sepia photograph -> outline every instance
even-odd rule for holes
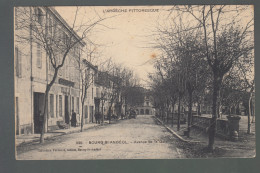
[[[190,159],[213,158],[256,158],[255,115],[255,62],[254,39],[254,5],[164,5],[161,6],[14,6],[14,79],[15,145],[16,160],[85,160],[142,159]]]

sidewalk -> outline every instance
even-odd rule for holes
[[[45,133],[44,137],[46,141],[46,139],[50,139],[54,137],[61,136],[67,134],[80,132],[81,128],[80,126],[77,127],[71,127],[67,129],[60,129],[53,131]],[[15,140],[16,146],[18,146],[31,143],[38,142],[39,142],[40,138],[40,134],[32,134],[28,135],[17,135]],[[83,127],[83,131],[89,129],[99,126],[101,126],[101,124],[91,123],[89,124],[85,124]],[[104,121],[104,125],[108,124],[108,121]]]
[[[176,133],[176,137],[180,139],[179,146],[189,155],[188,157],[194,158],[194,157],[198,158],[211,157],[255,157],[255,146],[256,148],[255,141],[255,123],[252,123],[251,130],[252,128],[252,133],[247,135],[247,117],[241,115],[240,125],[239,140],[236,142],[217,137],[215,137],[215,141],[214,143],[215,149],[214,153],[206,153],[205,148],[208,144],[208,134],[201,130],[195,128],[191,128],[190,137],[185,137],[183,132],[187,130],[187,124],[181,124],[179,132],[177,129],[177,123],[172,126],[170,122],[166,123],[166,122],[163,123],[166,127],[173,131],[173,134]]]

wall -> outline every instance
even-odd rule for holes
[[[16,125],[17,130],[18,134],[26,134],[33,133],[32,129],[33,125],[33,120],[31,116],[32,114],[32,110],[31,103],[32,105],[31,90],[31,82],[30,78],[31,74],[31,61],[30,46],[29,42],[23,41],[25,42],[19,42],[19,44],[15,44],[15,50],[17,48],[19,52],[18,54],[19,54],[20,65],[16,64],[17,62],[16,60],[17,52],[15,51],[14,64],[14,77],[15,103],[14,107],[15,111],[16,119],[16,123],[18,123],[18,126]],[[28,29],[24,29],[16,32],[15,34],[17,34],[25,36],[29,36],[29,32],[30,33]],[[18,65],[19,67],[21,72],[19,76],[16,76],[16,70]],[[14,40],[18,40],[17,36]]]
[[[217,120],[216,135],[223,138],[228,139],[230,138],[230,129],[228,120],[218,119]],[[200,129],[206,132],[207,132],[208,128],[210,125],[211,118],[210,117],[206,117],[196,116],[194,115],[192,118],[192,126]]]

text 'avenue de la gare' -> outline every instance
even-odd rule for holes
[[[112,141],[103,140],[105,141],[101,140],[96,141],[92,140],[94,141],[89,141],[85,143],[82,141],[76,141],[76,144],[80,145],[85,144],[99,144],[103,145],[110,144],[127,144],[131,143],[138,144],[155,143],[166,143],[166,141],[162,140],[136,140],[132,141],[118,140],[110,140]]]

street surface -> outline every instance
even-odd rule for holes
[[[46,142],[43,144],[37,144],[17,149],[17,159],[22,160],[58,160],[89,159],[161,159],[182,158],[184,157],[180,149],[177,148],[174,141],[177,140],[162,126],[157,124],[152,115],[138,115],[136,119],[119,120],[118,122],[104,126],[99,126],[81,133],[75,133],[61,136]]]

